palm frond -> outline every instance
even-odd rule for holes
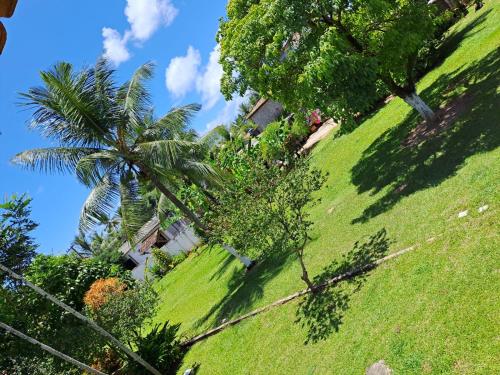
[[[198,142],[193,142],[174,139],[169,139],[165,140],[159,140],[137,144],[137,153],[140,157],[142,161],[146,162],[149,165],[157,165],[167,169],[173,169],[176,164],[178,164],[180,158],[190,153],[194,149],[199,147]]]
[[[117,89],[116,84],[113,78],[114,70],[106,59],[102,58],[99,58],[91,72],[93,76],[93,85],[92,89],[94,90],[96,106],[100,112],[101,116],[105,118],[110,123],[114,125],[115,109],[115,98]]]
[[[78,162],[75,169],[77,177],[82,183],[88,187],[92,187],[98,184],[102,179],[105,174],[111,173],[115,173],[119,171],[121,159],[119,154],[111,150],[101,150],[99,151],[82,157]]]
[[[136,235],[143,225],[151,219],[153,215],[147,208],[146,203],[140,193],[140,187],[138,181],[129,173],[128,173],[121,176],[119,185],[120,199],[121,227],[122,230],[132,247],[135,245]]]
[[[47,137],[58,140],[62,143],[67,145],[96,146],[109,138],[109,133],[106,123],[102,122],[102,117],[96,102],[94,75],[91,69],[86,69],[78,73],[74,73],[71,64],[62,62],[55,65],[53,69],[40,73],[45,86],[32,88],[26,93],[20,93],[24,101],[21,104],[34,110],[31,126],[39,130]]]
[[[125,121],[124,126],[137,126],[140,122],[146,112],[150,109],[151,103],[151,96],[146,85],[146,81],[153,77],[154,71],[154,63],[150,62],[139,67],[134,73],[131,79],[123,84],[118,90],[117,97],[117,103],[121,108]]]
[[[107,174],[101,180],[92,190],[86,200],[81,211],[79,227],[82,232],[86,232],[92,230],[96,225],[100,223],[100,219],[104,216],[111,216],[116,207],[117,199],[120,193],[119,185],[113,175]]]
[[[189,132],[188,127],[192,119],[201,108],[200,104],[189,104],[187,105],[173,108],[165,115],[156,121],[151,123],[144,132],[140,141],[148,141],[152,140],[177,138],[184,139],[192,139],[191,134],[193,133]]]
[[[181,173],[188,177],[193,181],[196,181],[201,183],[205,182],[213,186],[222,186],[224,183],[223,175],[221,171],[215,168],[211,165],[207,163],[201,161],[193,160],[184,160],[177,168]]]
[[[66,172],[73,173],[80,159],[91,154],[98,152],[102,150],[96,148],[76,147],[55,147],[51,148],[43,148],[28,150],[17,154],[12,160],[13,163],[30,170],[35,170],[47,173],[51,173],[55,172],[62,173]]]

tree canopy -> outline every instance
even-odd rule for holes
[[[415,108],[425,117],[430,117],[433,113],[424,103],[413,97],[415,93],[415,67],[420,50],[434,32],[434,7],[428,6],[426,0],[301,0],[230,0],[227,9],[227,19],[221,20],[218,38],[221,48],[221,63],[223,67],[222,90],[227,100],[235,93],[242,94],[250,89],[279,101],[292,110],[319,108],[326,113],[338,119],[344,120],[370,108],[377,96],[377,90],[382,87],[405,99],[411,96],[418,103],[407,102]]]
[[[0,263],[12,269],[17,273],[22,273],[30,263],[34,256],[37,246],[31,236],[31,232],[38,226],[30,217],[31,210],[29,206],[31,202],[31,199],[23,195],[21,196],[14,196],[5,203],[0,204]],[[0,273],[0,286],[4,281],[4,275]]]

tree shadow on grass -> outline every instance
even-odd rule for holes
[[[224,297],[217,303],[213,305],[209,311],[195,323],[194,328],[201,328],[209,319],[214,319],[213,325],[217,325],[236,316],[248,312],[250,308],[254,306],[255,302],[263,297],[264,286],[281,272],[282,269],[293,259],[290,254],[283,250],[283,244],[278,242],[275,251],[270,251],[270,256],[265,258],[261,261],[249,271],[245,272],[239,268],[235,267],[228,283],[228,291]],[[232,262],[221,264],[221,268],[226,269]],[[211,277],[218,277],[220,269]]]
[[[218,269],[211,275],[209,281],[219,280],[221,276],[222,277],[233,263],[235,259],[232,255],[227,255],[223,262],[219,265]]]
[[[361,159],[351,170],[351,179],[360,194],[369,191],[374,194],[386,189],[384,196],[363,211],[361,216],[353,220],[353,223],[365,222],[374,217],[389,210],[402,198],[423,189],[435,186],[455,174],[469,157],[475,154],[492,150],[500,145],[500,131],[498,114],[500,102],[496,91],[500,83],[500,50],[495,50],[482,59],[471,63],[465,68],[443,75],[420,95],[434,108],[442,104],[438,113],[440,120],[433,124],[422,123],[415,112],[411,112],[403,122],[385,132],[363,152]]]
[[[300,323],[303,327],[307,327],[308,331],[305,344],[314,343],[327,339],[334,332],[338,332],[343,321],[344,314],[348,308],[351,296],[360,289],[367,277],[367,272],[374,266],[374,262],[387,254],[390,243],[385,229],[381,229],[363,243],[356,242],[352,250],[345,254],[340,261],[334,261],[323,270],[321,274],[314,278],[314,285],[324,285],[328,280],[350,272],[354,272],[353,276],[341,282],[329,285],[305,296],[299,304],[296,314],[296,323]]]
[[[452,53],[456,51],[465,40],[477,34],[483,30],[477,26],[484,24],[489,14],[493,11],[490,9],[483,12],[482,14],[462,28],[447,34],[445,38],[440,45],[439,49],[437,51],[434,61],[424,74],[430,70],[439,67]],[[421,74],[417,77],[420,78]]]

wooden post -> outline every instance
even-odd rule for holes
[[[93,374],[100,375],[108,375],[85,364],[80,362],[75,359],[64,354],[40,342],[35,339],[28,336],[1,322],[0,323],[0,327],[4,329],[8,332],[37,346],[55,356],[61,358],[61,359],[78,367],[81,369]]]
[[[120,349],[154,375],[162,375],[159,371],[152,366],[138,355],[131,350],[108,332],[99,326],[92,320],[72,308],[27,280],[14,272],[0,263],[0,269],[8,274],[13,278],[22,281],[29,287],[42,296],[70,313],[87,324],[93,329],[114,344]]]

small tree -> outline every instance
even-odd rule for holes
[[[91,287],[86,295],[86,304],[89,308],[89,312],[99,325],[111,333],[121,341],[129,344],[130,349],[135,350],[134,343],[142,336],[143,328],[148,326],[156,311],[158,303],[158,295],[151,286],[150,284],[144,283],[138,284],[125,290],[125,284],[121,283],[116,279],[97,280]]]
[[[282,227],[288,243],[287,248],[294,252],[297,256],[302,270],[302,279],[313,292],[315,288],[310,279],[304,260],[304,248],[309,238],[308,234],[309,230],[313,223],[308,219],[309,215],[306,209],[311,207],[319,202],[319,198],[315,197],[314,193],[320,189],[326,180],[326,176],[317,169],[311,168],[307,159],[303,159],[295,165],[294,169],[284,177],[278,186],[274,195],[274,215]]]
[[[4,204],[0,204],[0,262],[18,273],[22,273],[29,265],[34,257],[37,246],[30,234],[38,226],[34,221],[29,218],[31,212],[30,207],[31,199],[23,195],[18,197],[14,196]],[[4,284],[5,274],[0,274],[0,285]]]
[[[305,246],[308,239],[308,231],[313,223],[308,218],[307,209],[319,201],[314,195],[325,182],[326,176],[318,170],[310,167],[308,159],[296,159],[292,168],[288,170],[281,168],[274,164],[265,164],[263,160],[255,156],[239,154],[246,168],[239,169],[242,174],[239,178],[235,178],[229,190],[221,192],[217,197],[220,204],[214,208],[210,215],[210,221],[213,238],[219,238],[232,245],[239,248],[245,254],[256,258],[264,256],[276,251],[287,251],[296,254],[301,265],[303,281],[314,291],[314,286],[310,279],[303,259]]]
[[[376,98],[377,85],[380,81],[394,94],[402,98],[426,120],[432,120],[435,112],[417,95],[415,87],[415,67],[423,46],[434,35],[435,15],[433,6],[429,6],[425,0],[286,0],[230,0],[227,7],[227,19],[221,20],[218,38],[221,48],[220,61],[223,67],[222,90],[227,100],[235,93],[243,94],[250,88],[265,96],[278,100],[288,108],[293,110],[318,108],[340,120],[350,119],[358,112],[363,112],[370,108]]]

